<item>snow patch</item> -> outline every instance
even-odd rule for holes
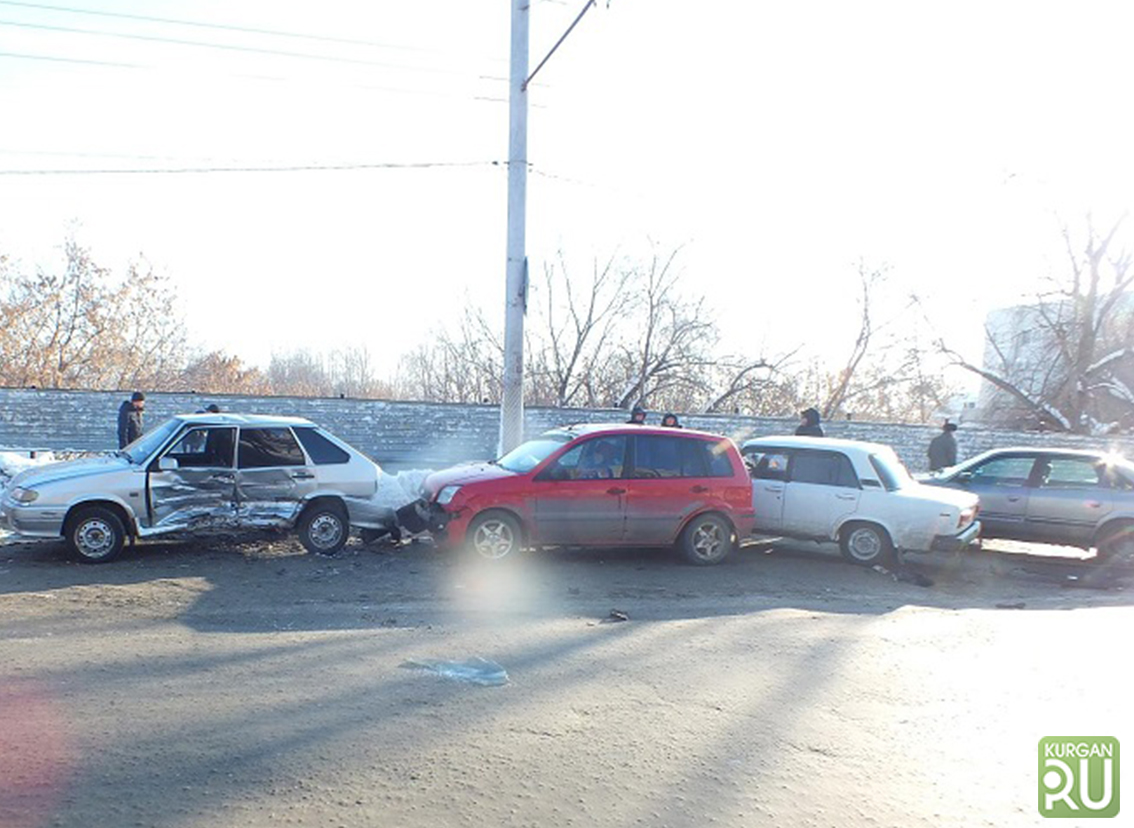
[[[26,469],[56,461],[53,452],[37,452],[34,458],[29,456],[28,452],[0,451],[0,494],[5,489],[12,478]]]

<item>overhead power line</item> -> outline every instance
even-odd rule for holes
[[[118,19],[202,28],[221,31],[228,31],[322,42],[383,48],[403,51],[426,52],[436,53],[437,50],[357,39],[312,34],[208,22],[87,9],[36,3],[22,2],[15,0],[0,0],[0,5],[50,11]]]
[[[118,68],[141,69],[148,68],[143,65],[108,61],[41,55],[0,52],[0,57],[18,59],[37,60],[78,64],[104,66]]]
[[[391,93],[400,95],[419,96],[454,99],[493,103],[508,103],[505,98],[478,94],[441,91],[432,89],[401,87],[363,82],[350,82],[336,81],[332,84],[323,83],[323,87],[332,86],[338,89],[353,89]],[[164,70],[157,64],[127,63],[46,55],[0,52],[0,58],[66,63],[151,72]],[[275,82],[293,84],[297,81],[293,78],[275,75],[228,72],[219,74],[223,77],[227,77],[245,81],[266,82]],[[482,80],[501,80],[481,76]],[[537,104],[534,108],[543,108]]]
[[[462,70],[452,70],[433,67],[401,65],[386,62],[294,51],[200,41],[160,36],[108,31],[5,20],[0,20],[0,26],[4,26],[81,35],[110,37],[131,40],[221,50],[234,52],[294,58],[357,65],[369,66],[402,71],[418,71],[439,74],[464,75],[470,73]]]
[[[98,169],[60,169],[0,170],[0,175],[9,176],[85,175],[162,175],[236,173],[263,173],[399,169],[464,168],[503,166],[503,161],[471,161],[467,162],[407,162],[319,164],[272,166],[232,166]]]

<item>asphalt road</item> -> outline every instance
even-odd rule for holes
[[[0,546],[0,825],[4,828],[307,826],[1001,826],[1042,824],[1037,805],[1037,742],[1050,735],[1111,735],[1131,743],[1126,633],[1134,627],[1128,573],[1105,572],[1091,562],[989,553],[919,557],[896,574],[858,568],[811,547],[751,546],[720,567],[694,568],[661,551],[549,552],[507,567],[474,565],[425,545],[373,549],[353,543],[335,560],[308,556],[294,541],[267,537],[240,543],[158,543],[141,546],[111,565],[70,564],[58,544]],[[475,657],[493,660],[508,672],[508,684],[480,687],[405,665]]]

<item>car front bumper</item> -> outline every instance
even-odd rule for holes
[[[413,534],[428,532],[437,540],[454,540],[459,543],[463,539],[465,522],[461,518],[467,510],[459,509],[451,512],[434,502],[420,499],[399,508],[396,513],[398,526]]]
[[[46,507],[20,504],[7,498],[0,506],[0,528],[15,535],[34,538],[56,538],[61,537],[66,510],[59,507]]]
[[[930,551],[959,551],[976,542],[979,538],[981,529],[980,521],[975,521],[956,535],[939,535],[934,538],[930,547]]]

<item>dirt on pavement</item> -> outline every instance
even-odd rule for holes
[[[262,535],[242,540],[142,543],[108,566],[76,565],[56,543],[0,545],[0,827],[58,826],[699,825],[1036,825],[1036,744],[1042,736],[1081,733],[1122,736],[1129,731],[1125,661],[1115,650],[1117,633],[1132,621],[1129,577],[1084,561],[991,553],[910,557],[908,566],[879,571],[853,566],[809,546],[750,546],[718,568],[683,566],[673,552],[549,550],[506,566],[486,566],[422,543],[368,547],[354,541],[335,559],[308,555],[288,536]],[[436,677],[412,663],[488,658],[509,672],[506,686],[482,687]]]

